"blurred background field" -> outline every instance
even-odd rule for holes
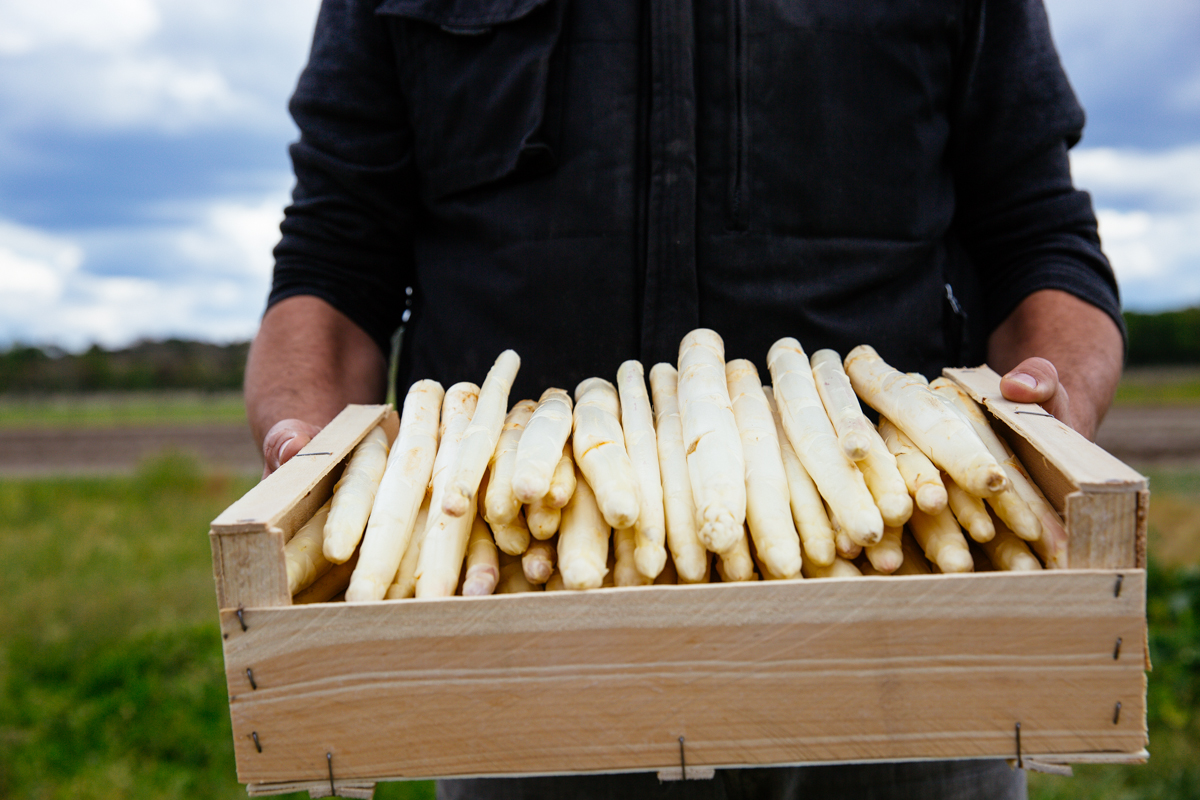
[[[226,389],[155,391],[0,393],[0,546],[7,555],[0,564],[0,745],[0,798],[245,798],[236,778],[207,534],[208,521],[253,485],[261,467],[248,435],[240,398]],[[1076,767],[1074,778],[1030,774],[1033,798],[1200,798],[1200,465],[1200,368],[1176,366],[1130,370],[1101,441],[1151,478],[1149,615],[1154,668],[1149,681],[1150,762],[1143,766]],[[13,441],[43,435],[42,447],[69,447],[90,436],[107,437],[108,455],[87,469],[65,469],[62,455],[29,449],[15,467]],[[190,430],[199,433],[184,444],[227,436],[239,446],[238,455],[222,461],[198,446],[180,448],[180,435]],[[377,798],[433,797],[429,783],[381,784]],[[122,451],[113,442],[134,440],[142,443]],[[1166,424],[1163,448],[1152,443]],[[30,457],[51,466],[32,470]]]

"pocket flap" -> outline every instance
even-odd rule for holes
[[[536,8],[545,4],[550,0],[385,0],[376,7],[376,14],[395,16],[427,22],[441,27],[451,33],[473,34],[483,32],[491,26],[516,21],[527,15]]]

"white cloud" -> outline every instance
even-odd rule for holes
[[[159,228],[134,228],[55,235],[0,220],[0,345],[14,341],[56,344],[76,350],[93,342],[116,347],[143,337],[179,336],[221,341],[247,338],[254,334],[269,288],[273,246],[276,241],[286,193],[275,193],[253,200],[221,200],[193,210],[190,222]],[[88,265],[106,252],[130,251],[149,243],[158,266],[150,275],[97,274]]]
[[[161,19],[153,0],[60,0],[50,3],[21,0],[0,0],[0,55],[11,56],[28,54],[47,47],[64,46],[99,52],[117,52],[143,41],[157,30]]]
[[[1082,149],[1072,153],[1072,169],[1076,184],[1092,192],[1102,243],[1116,273],[1126,307],[1141,310],[1157,310],[1200,304],[1200,144],[1161,152],[1106,148]]]
[[[286,129],[285,101],[305,60],[318,0],[211,0],[202,4],[186,0],[72,0],[50,4],[13,0],[0,0],[0,106],[5,109],[0,128],[35,130],[49,126],[84,131],[140,129],[173,132],[198,128],[251,129]]]

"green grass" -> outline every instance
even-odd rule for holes
[[[0,480],[0,590],[0,782],[0,797],[16,800],[65,798],[245,798],[245,788],[237,783],[206,530],[210,520],[251,486],[251,480],[201,474],[187,459],[168,456],[146,465],[133,477]],[[1150,763],[1144,766],[1076,767],[1076,778],[1031,775],[1032,798],[1200,798],[1200,573],[1185,556],[1150,569],[1148,610],[1154,666],[1149,685]],[[1199,539],[1186,508],[1200,508],[1200,473],[1155,472],[1151,515],[1152,541],[1168,552],[1177,539]],[[379,799],[432,798],[431,783],[390,783],[379,786]],[[1181,514],[1155,516],[1167,499],[1180,505]]]
[[[208,393],[184,391],[33,395],[0,395],[0,429],[38,428],[109,427],[211,423],[245,423],[246,417],[242,395],[237,392]]]
[[[166,455],[129,478],[0,481],[0,602],[0,775],[0,798],[246,798],[236,776],[207,533],[208,522],[252,485],[252,480],[203,475],[186,459]],[[432,784],[387,784],[375,795],[380,798],[432,797]]]
[[[1114,401],[1114,405],[1191,405],[1200,404],[1200,366],[1180,367],[1151,367],[1131,368],[1126,370],[1118,387]]]

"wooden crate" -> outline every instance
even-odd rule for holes
[[[1148,501],[1145,479],[1041,410],[1000,399],[998,376],[987,367],[946,371],[988,409],[1052,503],[1063,513],[1071,538],[1071,570],[647,587],[465,598],[292,606],[287,593],[282,545],[328,496],[346,455],[374,424],[396,418],[387,406],[350,406],[295,458],[213,521],[211,536],[239,781],[255,796],[307,789],[313,794],[369,797],[376,781],[414,778],[652,771],[703,778],[714,767],[996,757],[1021,759],[1025,766],[1145,760],[1145,517]]]

